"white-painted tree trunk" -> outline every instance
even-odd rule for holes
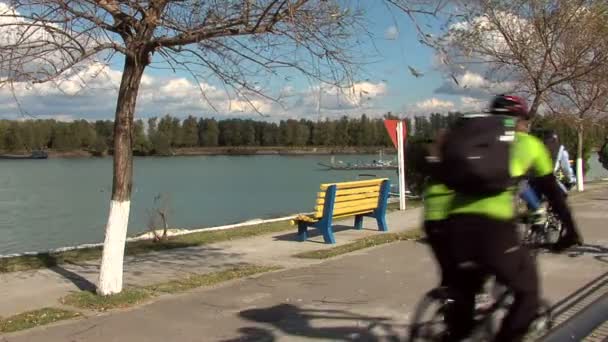
[[[123,264],[125,243],[129,217],[130,207],[130,201],[121,201],[112,200],[105,235],[104,247],[103,252],[97,292],[101,295],[109,295],[121,292],[123,283]]]
[[[578,156],[576,162],[577,186],[577,190],[580,192],[584,191],[584,186],[583,165],[583,161],[582,157]]]
[[[577,190],[580,192],[584,191],[584,187],[583,152],[583,129],[582,125],[578,128],[577,137],[577,159],[576,163],[577,185]]]

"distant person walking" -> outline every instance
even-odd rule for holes
[[[604,168],[608,170],[608,136],[606,136],[603,144],[598,152],[598,159]]]

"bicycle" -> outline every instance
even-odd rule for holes
[[[428,341],[441,341],[448,333],[447,326],[445,322],[445,315],[449,310],[454,301],[449,288],[440,286],[430,290],[426,293],[418,304],[412,320],[409,336],[409,342]],[[496,335],[500,322],[514,300],[511,292],[504,286],[493,280],[489,296],[496,298],[489,305],[480,302],[476,299],[474,322],[474,327],[470,336],[471,341],[491,341],[492,337]],[[553,327],[553,319],[550,304],[545,300],[541,300],[539,311],[531,324],[527,338],[541,337]],[[485,296],[483,294],[476,297]],[[425,318],[428,314],[429,318]]]
[[[531,213],[523,207],[521,199],[519,199],[518,207],[519,215],[518,223],[524,227],[522,230],[522,244],[529,246],[533,251],[538,252],[539,248],[557,243],[564,232],[563,224],[551,206],[543,199],[542,205],[546,206],[546,217],[539,223],[531,217]],[[568,196],[568,191],[561,181],[558,180],[558,184],[562,190],[565,196]]]
[[[543,222],[539,224],[531,221],[527,217],[520,221],[524,226],[524,230],[522,238],[522,244],[529,246],[532,250],[537,250],[542,247],[551,245],[557,243],[563,232],[563,224],[557,215],[553,210],[551,206],[547,205],[546,212],[546,217]]]

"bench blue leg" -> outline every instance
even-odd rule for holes
[[[308,226],[305,222],[298,222],[298,241],[306,241],[308,238],[308,234],[307,230]]]
[[[333,223],[333,213],[336,195],[336,185],[330,185],[326,191],[324,208],[323,209],[323,219],[317,223],[317,228],[321,230],[323,234],[325,243],[331,244],[335,244],[335,240],[332,227]]]
[[[379,230],[384,232],[388,231],[388,227],[386,223],[386,220],[384,215],[378,215],[376,218]]]
[[[362,229],[363,219],[363,215],[356,215],[355,217],[355,221],[354,225],[355,229],[360,230]]]
[[[323,220],[319,222],[319,228],[322,232],[324,238],[324,242],[328,244],[335,244],[335,238],[333,232],[332,222],[332,218],[330,215],[328,218],[324,218]]]
[[[390,187],[390,180],[384,180],[381,186],[379,199],[378,206],[373,215],[377,220],[378,227],[380,231],[388,231],[388,227],[386,223],[386,217],[385,219]]]

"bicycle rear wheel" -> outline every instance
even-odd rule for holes
[[[547,222],[545,228],[546,234],[545,238],[545,242],[549,244],[553,244],[557,242],[560,238],[563,232],[563,224],[555,212],[549,206],[548,211]]]
[[[547,301],[541,299],[539,310],[535,319],[530,325],[528,334],[526,336],[525,341],[535,341],[549,332],[553,328],[554,324],[554,319],[551,306]]]
[[[445,324],[444,315],[451,302],[447,288],[441,287],[430,290],[425,294],[417,306],[411,321],[409,336],[409,342],[435,341],[441,341],[443,337],[447,334],[447,325]]]

